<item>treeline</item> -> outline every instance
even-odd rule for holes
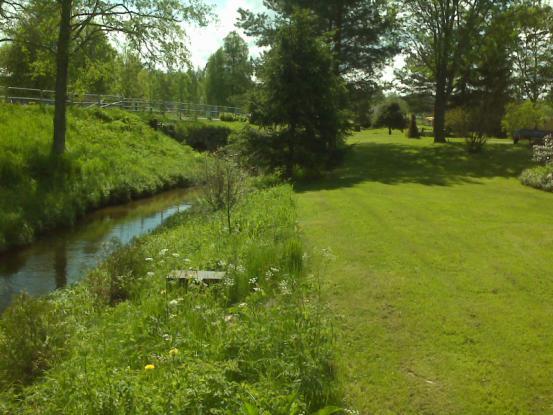
[[[507,128],[504,120],[507,109],[514,113],[528,106],[515,107],[525,101],[535,110],[553,100],[553,8],[542,0],[403,0],[398,3],[387,0],[273,0],[264,3],[270,12],[257,13],[241,9],[237,25],[266,51],[256,60],[250,59],[247,43],[235,31],[225,38],[222,47],[211,56],[205,68],[185,69],[187,56],[182,22],[205,23],[209,12],[201,2],[178,0],[143,1],[131,0],[126,5],[110,0],[86,2],[26,0],[18,2],[0,2],[0,21],[6,42],[0,50],[0,66],[4,85],[56,89],[56,108],[54,120],[54,151],[60,155],[64,150],[65,122],[65,95],[66,91],[112,94],[155,100],[185,101],[243,107],[251,114],[251,122],[261,127],[244,135],[242,149],[249,148],[272,167],[281,167],[290,174],[295,167],[322,170],[337,161],[343,139],[350,128],[370,125],[387,86],[382,80],[382,70],[399,53],[405,57],[406,65],[397,75],[396,89],[414,113],[433,113],[433,133],[436,142],[445,142],[448,110],[462,111],[470,126],[481,134],[499,136],[514,128],[512,121]],[[522,127],[538,127],[534,125],[514,123]],[[124,48],[113,46],[123,42]]]
[[[553,101],[552,87],[553,83],[553,10],[547,2],[536,0],[511,1],[481,0],[452,2],[448,0],[422,1],[404,0],[405,21],[403,25],[403,34],[405,45],[406,67],[398,73],[403,93],[414,99],[416,104],[421,103],[420,99],[429,96],[434,98],[435,135],[442,142],[444,133],[445,113],[447,109],[462,109],[476,127],[484,134],[498,136],[505,133],[502,122],[509,104],[528,101],[535,105]]]
[[[186,62],[178,64],[172,59],[166,59],[162,62],[149,62],[131,44],[117,47],[110,37],[108,31],[96,31],[90,26],[80,35],[85,41],[72,48],[69,64],[69,80],[68,91],[72,93],[115,95],[152,101],[174,101],[227,106],[245,106],[245,95],[251,86],[253,67],[246,42],[234,31],[224,39],[224,45],[210,58],[206,68],[187,68]],[[26,10],[9,30],[10,42],[4,42],[0,48],[0,78],[2,86],[54,90],[56,85],[56,40],[58,36],[58,8],[54,2],[31,1]]]

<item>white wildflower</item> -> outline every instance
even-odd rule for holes
[[[322,250],[322,254],[323,258],[332,261],[336,259],[336,257],[333,252],[331,248],[325,248],[323,249]]]
[[[152,262],[153,260],[153,258],[149,257],[145,258],[145,261],[148,262]]]
[[[284,280],[283,280],[279,283],[279,287],[281,291],[284,295],[286,295],[290,294],[290,291],[287,282]]]

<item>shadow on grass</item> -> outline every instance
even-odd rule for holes
[[[452,143],[437,145],[415,145],[392,143],[381,143],[369,142],[353,144],[348,151],[343,164],[323,179],[318,181],[303,181],[296,183],[295,188],[297,192],[348,187],[364,182],[370,181],[393,185],[405,183],[415,183],[432,186],[446,186],[462,183],[479,183],[479,179],[498,177],[516,177],[526,168],[532,166],[530,151],[527,147],[508,144],[489,143],[482,153],[473,155],[467,154],[462,143]]]

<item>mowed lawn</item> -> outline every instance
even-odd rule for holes
[[[343,166],[330,177],[316,183],[296,185],[304,239],[315,248],[331,248],[337,257],[326,272],[323,293],[336,315],[337,361],[338,376],[348,405],[364,414],[553,414],[553,195],[523,186],[516,178],[530,163],[530,152],[526,146],[498,140],[489,143],[484,154],[467,156],[461,143],[434,146],[430,138],[410,141],[398,133],[389,138],[382,130],[360,132],[348,141],[354,145]]]

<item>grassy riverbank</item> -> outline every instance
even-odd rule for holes
[[[364,414],[496,414],[501,413],[550,414],[553,403],[552,371],[553,362],[553,271],[551,267],[553,247],[553,195],[524,186],[517,180],[522,170],[532,165],[529,148],[493,139],[481,154],[468,156],[460,142],[437,146],[429,139],[409,140],[398,133],[389,138],[385,132],[376,130],[356,134],[350,141],[354,146],[343,167],[323,181],[298,187],[299,218],[306,240],[314,246],[331,247],[337,258],[324,280],[323,293],[337,315],[342,316],[337,332],[338,373],[349,403]]]
[[[331,359],[331,335],[317,295],[317,276],[306,275],[313,271],[313,260],[306,258],[296,229],[296,212],[290,186],[253,191],[240,203],[233,217],[235,231],[230,235],[221,213],[194,212],[181,214],[157,232],[120,251],[79,285],[55,293],[48,299],[19,299],[0,319],[0,413],[37,414],[117,414],[121,413],[260,414],[285,415],[314,412],[335,400]],[[205,288],[186,287],[166,283],[165,276],[172,270],[189,268],[227,271],[224,283]]]
[[[9,247],[31,242],[37,234],[58,226],[69,226],[86,211],[104,205],[126,201],[141,196],[153,194],[167,188],[188,183],[192,180],[197,169],[197,155],[188,147],[177,143],[165,135],[154,131],[138,117],[130,113],[117,110],[70,110],[68,117],[67,152],[63,160],[53,160],[50,154],[52,138],[52,109],[35,106],[21,106],[0,104],[0,251]]]

